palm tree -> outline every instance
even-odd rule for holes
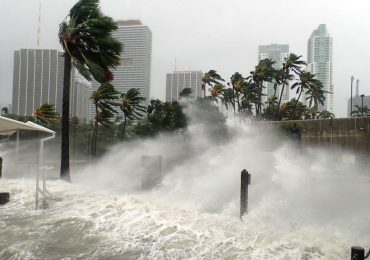
[[[306,112],[307,108],[303,103],[298,101],[298,103],[294,98],[288,102],[284,103],[280,108],[279,114],[282,118],[283,119],[296,120],[300,120]]]
[[[319,104],[324,105],[325,97],[325,93],[330,93],[328,92],[323,90],[323,84],[318,80],[313,84],[307,85],[308,87],[307,91],[305,92],[306,96],[306,100],[309,100],[309,107],[313,106],[312,105],[318,109]]]
[[[127,121],[129,120],[140,119],[147,110],[146,109],[141,103],[145,101],[145,98],[140,96],[140,93],[138,89],[132,88],[127,91],[127,93],[122,93],[121,96],[120,102],[116,104],[120,107],[120,108],[124,115],[124,119],[123,126],[121,134],[121,142],[123,141],[125,133]]]
[[[295,82],[291,87],[292,91],[294,89],[296,89],[296,94],[299,94],[297,98],[296,102],[298,102],[301,96],[301,94],[307,90],[312,88],[316,86],[315,85],[319,84],[317,79],[315,79],[315,75],[310,73],[310,72],[305,71],[301,71],[298,75],[299,75],[299,81]]]
[[[324,110],[320,112],[319,117],[321,119],[327,119],[336,117],[334,115],[334,114],[326,110]]]
[[[95,114],[96,112],[95,118],[91,144],[91,153],[94,157],[96,154],[97,135],[99,124],[101,124],[105,126],[109,126],[112,122],[110,122],[116,112],[117,111],[113,108],[114,104],[113,101],[117,99],[117,95],[118,93],[111,84],[107,83],[102,83],[97,90],[93,92],[90,98],[95,106]]]
[[[219,97],[220,97],[223,92],[224,88],[224,85],[220,83],[216,83],[216,84],[207,90],[209,91],[211,95],[210,98],[209,96],[210,100],[215,101],[217,102]]]
[[[3,116],[7,116],[9,111],[7,107],[2,107],[1,111],[1,115]]]
[[[280,95],[278,105],[278,109],[280,106],[284,91],[285,87],[287,87],[288,86],[290,81],[294,79],[294,75],[293,73],[299,74],[301,71],[301,66],[306,65],[305,61],[300,60],[302,56],[298,56],[292,53],[288,55],[288,57],[284,59],[282,70],[280,74],[282,78],[281,78],[280,82],[282,83],[282,87],[280,91]],[[278,112],[280,110],[277,110],[277,114]]]
[[[189,97],[192,93],[192,89],[190,88],[185,88],[181,90],[179,94],[180,97]]]
[[[234,117],[235,115],[235,107],[237,103],[239,108],[240,106],[240,102],[239,98],[245,79],[239,72],[235,72],[231,77],[231,81],[228,85],[231,83],[232,87],[233,95],[233,100],[234,98],[232,105],[233,103]]]
[[[231,104],[234,110],[234,116],[235,114],[235,97],[234,90],[231,88],[225,88],[224,90],[223,88],[222,94],[220,98],[222,103],[225,107],[228,112],[229,106],[229,104]]]
[[[368,105],[363,106],[363,109],[361,106],[357,105],[355,105],[355,109],[356,110],[352,111],[352,117],[360,117],[364,115],[364,114],[367,115],[370,111],[370,109],[366,106]]]
[[[70,181],[69,164],[69,109],[70,85],[72,62],[83,76],[87,79],[94,79],[102,83],[111,81],[113,77],[111,69],[119,65],[122,46],[120,42],[112,37],[112,32],[117,29],[116,23],[109,17],[102,14],[99,7],[99,0],[79,0],[72,8],[64,21],[60,24],[59,35],[59,40],[65,52],[63,90],[62,117],[62,137],[60,177],[65,180]]]
[[[54,105],[46,103],[45,103],[38,108],[34,111],[33,115],[36,119],[36,122],[39,123],[41,122],[48,125],[54,121],[57,121],[59,118],[59,116],[58,112],[56,112]]]
[[[308,110],[306,110],[305,117],[305,119],[316,119],[316,118],[318,114],[318,108],[313,106],[313,107],[308,108]]]
[[[204,99],[206,96],[206,87],[207,85],[212,87],[213,83],[214,84],[220,83],[225,80],[214,70],[211,70],[204,74],[204,75],[202,79],[202,89],[204,93]]]
[[[270,82],[273,80],[274,72],[275,71],[273,67],[274,62],[270,59],[264,59],[259,62],[259,63],[255,68],[255,70],[251,72],[251,77],[250,77],[254,82],[256,84],[256,88],[257,94],[255,102],[256,113],[257,117],[262,111],[262,103],[263,87],[264,89],[263,83],[266,82]]]

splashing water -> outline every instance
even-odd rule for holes
[[[115,146],[108,155],[95,164],[73,175],[74,184],[68,184],[58,181],[48,181],[48,188],[56,199],[49,201],[49,207],[44,210],[34,210],[34,179],[0,179],[0,190],[11,192],[11,202],[0,207],[0,259],[348,259],[351,245],[367,246],[370,239],[370,204],[367,199],[370,195],[370,181],[365,169],[358,169],[351,165],[345,165],[340,162],[341,151],[312,149],[300,151],[289,144],[280,144],[271,132],[245,125],[228,126],[232,137],[225,142],[212,142],[204,127],[195,124],[189,127],[187,137],[165,136],[150,140]],[[140,190],[140,161],[142,155],[161,155],[163,159],[163,178],[160,186],[148,191]],[[249,188],[249,213],[241,222],[239,218],[239,204],[240,172],[245,167],[252,175],[252,184]]]

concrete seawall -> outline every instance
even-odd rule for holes
[[[323,147],[332,146],[366,154],[370,156],[370,117],[364,118],[348,118],[328,119],[306,120],[271,122],[272,124],[277,126],[298,124],[301,130],[302,144],[304,145],[325,146]]]

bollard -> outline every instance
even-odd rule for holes
[[[243,215],[247,213],[248,211],[248,185],[251,184],[251,176],[247,171],[246,169],[243,169],[241,173],[241,182],[240,201],[240,215],[241,221],[243,216]]]
[[[364,260],[365,258],[365,252],[364,248],[356,246],[352,246],[351,249],[351,260]]]
[[[7,203],[8,201],[9,203],[10,198],[10,194],[7,192],[0,192],[0,205],[3,205]]]
[[[2,178],[2,165],[3,161],[2,157],[0,157],[0,178]]]

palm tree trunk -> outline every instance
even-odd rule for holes
[[[301,90],[297,99],[295,103],[295,106],[298,104],[300,97],[303,91]]]
[[[66,181],[71,182],[70,174],[69,153],[69,108],[70,104],[69,100],[70,96],[70,90],[71,68],[71,57],[65,52],[64,67],[63,90],[62,114],[62,119],[61,142],[61,159],[60,174],[60,178]]]
[[[284,80],[282,87],[280,95],[278,104],[276,112],[276,116],[278,115],[280,106],[281,104],[283,94],[285,86],[285,82]]]
[[[92,133],[91,150],[91,154],[94,158],[96,154],[97,135],[98,127],[98,119],[97,119],[99,111],[98,112],[98,107],[95,103],[96,116],[94,124],[93,135]]]
[[[126,127],[127,118],[125,114],[124,118],[123,129],[122,128],[121,138],[121,142],[123,142],[124,137],[125,133]]]
[[[92,156],[95,157],[96,155],[97,140],[98,128],[98,123],[96,120],[95,123],[93,134],[92,147]]]

